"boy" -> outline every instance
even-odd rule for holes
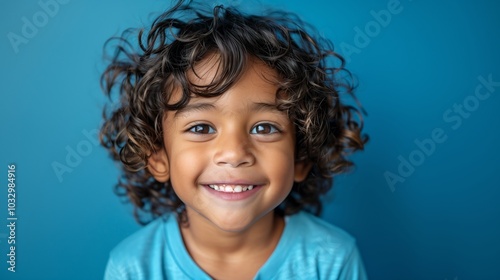
[[[135,206],[135,217],[142,222],[146,213],[156,220],[125,240],[112,251],[105,275],[105,279],[366,279],[365,272],[353,238],[346,233],[312,215],[319,215],[321,208],[320,196],[331,188],[333,174],[342,172],[352,164],[345,156],[351,152],[363,148],[368,138],[361,134],[361,123],[354,118],[358,110],[341,102],[340,94],[352,94],[352,86],[338,75],[349,72],[343,68],[343,59],[329,48],[322,45],[302,29],[304,24],[291,14],[271,13],[265,16],[245,15],[232,8],[215,7],[211,12],[180,0],[174,7],[157,18],[145,38],[142,29],[139,33],[140,51],[134,50],[125,38],[121,38],[116,54],[102,77],[104,89],[111,98],[113,87],[119,87],[119,101],[116,109],[106,114],[100,139],[115,160],[123,162],[124,174],[118,184]],[[329,59],[339,59],[341,66],[329,66]]]

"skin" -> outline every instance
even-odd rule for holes
[[[269,81],[269,77],[277,77],[276,72],[262,63],[250,58],[246,70],[238,81],[223,95],[213,98],[192,97],[187,107],[179,111],[168,111],[163,120],[164,148],[149,157],[148,168],[157,180],[163,182],[170,180],[175,192],[185,204],[189,225],[180,228],[187,249],[194,260],[203,270],[216,279],[251,279],[272,253],[280,238],[284,227],[283,218],[275,215],[273,210],[285,199],[290,192],[294,181],[305,180],[311,165],[294,161],[295,134],[293,124],[285,113],[277,110],[275,97],[277,86]],[[207,185],[224,183],[258,186],[251,196],[241,200],[228,200],[220,196]],[[195,67],[196,76],[193,72],[188,73],[191,82],[202,85],[207,84],[213,79],[216,69],[216,55],[205,59]],[[180,98],[180,88],[172,94],[171,103]]]

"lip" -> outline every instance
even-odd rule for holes
[[[236,183],[233,180],[232,182],[220,183],[214,183],[212,184],[218,185],[222,184],[231,185],[252,185],[254,186],[252,190],[248,190],[243,192],[225,192],[217,191],[209,187],[209,184],[202,184],[203,187],[211,194],[221,199],[229,201],[235,201],[244,200],[249,198],[253,196],[258,192],[259,192],[263,185],[261,184],[249,184],[240,182]]]
[[[200,184],[205,185],[223,185],[221,184],[230,185],[252,185],[259,186],[257,185],[262,185],[264,184],[249,181],[247,180],[221,180],[223,181],[218,181],[202,183]]]

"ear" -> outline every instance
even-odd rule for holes
[[[312,167],[312,163],[308,161],[297,161],[299,162],[295,162],[294,173],[294,181],[297,182],[301,182],[306,179],[307,176]]]
[[[147,165],[148,170],[158,182],[167,182],[170,178],[168,157],[164,149],[162,149],[158,151],[153,153],[148,159],[148,167]]]

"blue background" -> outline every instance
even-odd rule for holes
[[[314,1],[276,0],[257,5],[282,8],[297,12],[307,21],[316,26],[321,34],[333,40],[338,50],[349,58],[348,68],[359,78],[358,96],[369,114],[366,118],[366,131],[372,137],[365,151],[354,156],[357,166],[353,172],[338,177],[322,217],[356,236],[370,279],[500,279],[500,213],[499,200],[500,86],[491,87],[490,96],[475,103],[474,95],[480,76],[500,82],[500,9],[497,1],[447,1],[401,0],[397,13],[392,13],[390,22],[377,23],[374,14],[387,9],[389,0]],[[103,41],[128,27],[149,25],[154,15],[169,6],[169,1],[93,1],[62,2],[57,11],[43,19],[43,9],[37,1],[3,1],[0,7],[1,100],[0,105],[0,279],[101,279],[110,249],[140,227],[132,219],[130,205],[122,204],[111,191],[119,172],[103,150],[84,134],[99,127],[104,99],[97,82],[104,66],[101,60]],[[16,163],[17,184],[16,273],[7,272],[7,166]],[[22,36],[23,16],[30,21],[37,20],[40,27],[16,48],[9,40],[9,32]],[[415,142],[431,138],[434,129],[440,129],[445,139],[424,154]],[[54,161],[69,167],[59,178],[53,168]],[[462,116],[454,111],[454,105],[464,103],[469,110]],[[391,185],[386,179],[386,171],[402,177]],[[398,171],[402,161],[411,163],[414,170]],[[72,151],[80,151],[80,159],[70,156]],[[357,29],[369,35],[362,40]],[[244,1],[225,1],[240,4]]]

